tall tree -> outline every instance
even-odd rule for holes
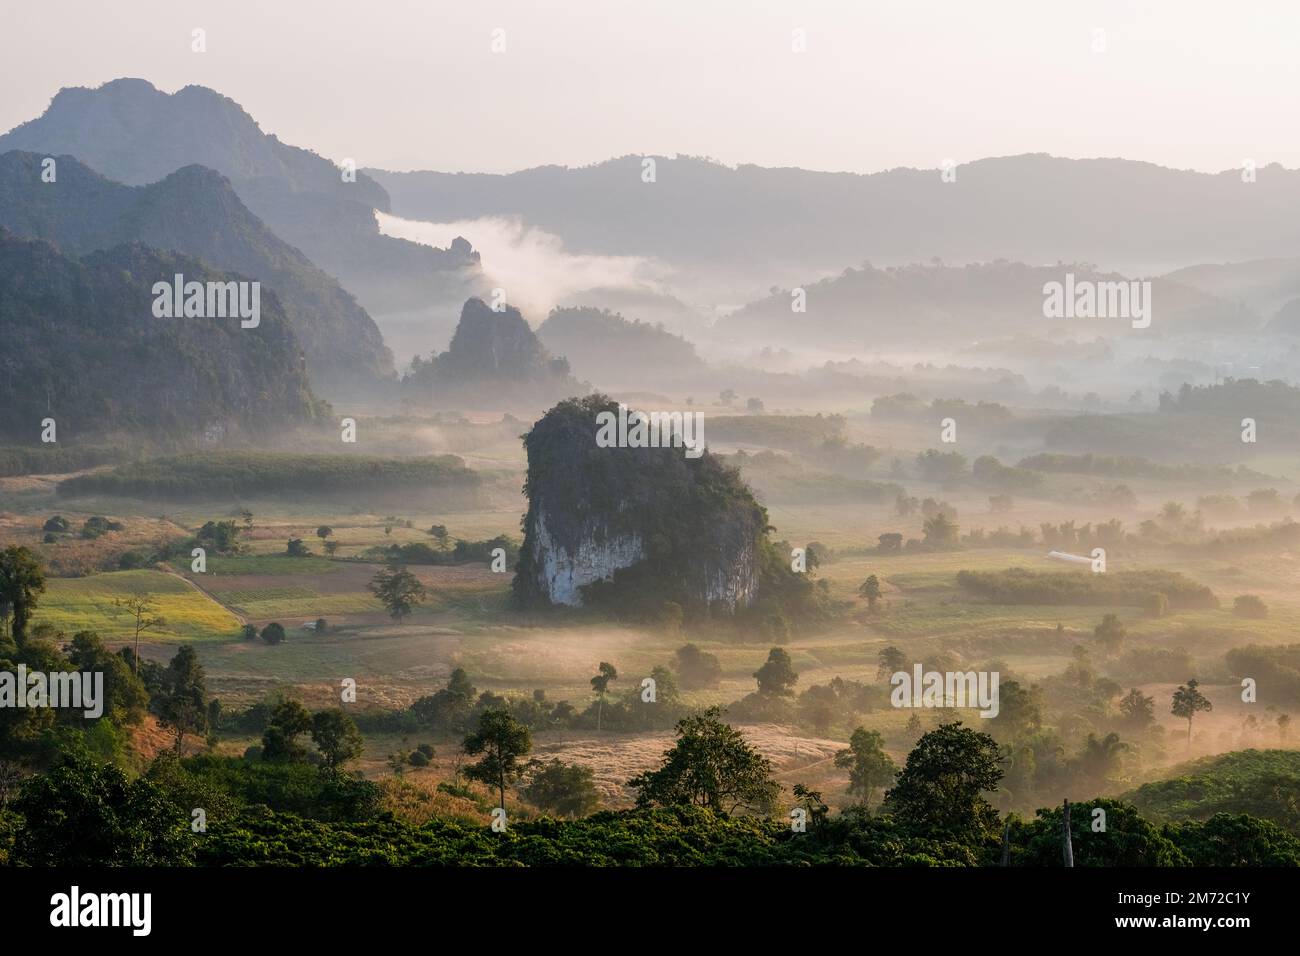
[[[609,683],[617,678],[617,670],[613,665],[607,662],[600,662],[597,674],[590,679],[590,684],[597,695],[598,715],[597,730],[600,731],[603,712],[603,707]]]
[[[480,715],[477,730],[466,737],[462,748],[468,756],[481,756],[481,759],[465,768],[466,776],[498,790],[501,809],[506,805],[505,793],[507,785],[519,777],[524,769],[521,760],[531,751],[532,743],[530,730],[505,710],[490,709]]]
[[[639,790],[637,802],[638,807],[688,805],[707,807],[718,813],[731,813],[737,810],[768,811],[774,806],[780,791],[779,785],[771,779],[771,762],[751,747],[740,732],[721,721],[719,708],[712,707],[699,714],[689,716],[678,722],[675,730],[677,741],[664,755],[663,763],[658,769],[642,773],[628,782],[628,786]]]
[[[175,732],[174,749],[179,751],[186,733],[197,733],[203,731],[207,724],[207,711],[205,675],[194,648],[188,644],[181,647],[163,672],[162,693],[153,701],[161,722]]]
[[[882,593],[880,582],[875,574],[869,576],[858,589],[859,594],[868,600],[869,610],[874,611]]]
[[[324,766],[330,770],[336,770],[348,761],[361,756],[364,746],[364,740],[354,720],[339,707],[316,712],[312,717],[310,731],[311,737],[321,754]]]
[[[134,637],[133,646],[135,663],[138,670],[140,635],[146,631],[160,629],[166,625],[166,619],[159,612],[159,607],[148,592],[136,591],[123,598],[115,599],[113,603],[115,607],[132,617],[134,628]]]
[[[879,652],[876,676],[878,680],[888,680],[893,674],[904,670],[907,665],[907,657],[900,649],[893,645],[889,645]]]
[[[0,552],[0,609],[7,609],[8,615],[12,620],[12,636],[15,643],[20,645],[25,642],[29,623],[38,601],[38,595],[44,593],[46,585],[43,569],[35,554],[21,546],[11,546]]]
[[[900,821],[930,831],[946,832],[966,839],[977,840],[997,830],[998,816],[996,810],[983,798],[983,793],[994,790],[1003,776],[998,746],[991,736],[965,727],[958,721],[944,724],[922,736],[909,755],[894,787],[886,793],[885,804]]]
[[[283,700],[274,708],[262,739],[262,756],[265,761],[298,762],[306,759],[307,751],[298,742],[298,738],[312,729],[312,714],[297,700]]]
[[[783,648],[777,647],[770,650],[767,660],[753,675],[757,682],[759,693],[766,696],[788,696],[793,693],[793,687],[799,677],[794,670],[790,656]]]
[[[884,739],[878,731],[869,731],[859,726],[851,736],[848,748],[837,752],[834,761],[836,767],[849,770],[849,785],[846,792],[857,797],[861,805],[868,806],[877,789],[886,786],[893,781],[898,769],[895,763],[884,750]]]
[[[1198,683],[1197,679],[1190,679],[1186,685],[1180,685],[1173,695],[1171,711],[1173,715],[1187,720],[1188,728],[1188,743],[1190,747],[1192,736],[1192,722],[1194,715],[1198,712],[1212,710],[1213,705],[1198,689]]]
[[[1139,689],[1133,688],[1119,701],[1119,709],[1126,723],[1132,728],[1139,731],[1144,730],[1155,721],[1154,710],[1155,701],[1153,697],[1143,695]]]
[[[414,607],[425,599],[426,590],[416,577],[400,564],[392,563],[377,573],[369,585],[369,589],[383,604],[393,618],[397,620],[410,614]]]

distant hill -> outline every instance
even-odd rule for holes
[[[114,432],[143,432],[162,439],[215,441],[234,433],[264,433],[318,419],[329,410],[314,397],[292,328],[274,292],[262,295],[260,325],[242,329],[238,319],[154,318],[152,283],[178,271],[197,281],[223,281],[240,277],[210,270],[197,260],[132,244],[71,258],[46,241],[21,238],[0,230],[0,408],[0,434],[19,443],[36,443],[44,417],[56,420],[58,442],[95,443]]]
[[[236,102],[202,86],[189,86],[169,95],[142,79],[123,78],[95,88],[65,88],[56,94],[44,114],[0,136],[0,152],[23,149],[46,156],[72,155],[110,179],[133,186],[155,182],[188,165],[204,165],[229,178],[243,202],[279,236],[337,278],[372,311],[427,305],[430,300],[455,295],[458,302],[478,278],[477,255],[462,248],[440,250],[381,235],[372,211],[390,209],[385,190],[362,172],[346,183],[338,166],[313,152],[288,145],[263,132],[253,118]]]
[[[591,308],[560,308],[552,311],[537,331],[538,338],[553,352],[565,356],[580,376],[602,385],[616,384],[626,387],[660,387],[707,368],[690,342],[658,325],[627,319],[617,313]]]
[[[373,320],[333,278],[314,266],[301,252],[279,239],[242,203],[225,177],[203,166],[187,166],[148,186],[132,187],[110,181],[70,156],[56,157],[57,180],[49,184],[41,179],[41,155],[16,151],[0,154],[0,224],[19,235],[48,239],[74,255],[136,241],[196,257],[212,267],[240,273],[276,292],[303,349],[316,389],[329,394],[369,387],[394,378],[392,359]],[[170,274],[153,277],[170,281]]]
[[[403,398],[410,401],[440,404],[468,401],[499,408],[513,401],[551,401],[558,397],[587,391],[587,387],[572,377],[567,359],[552,357],[517,309],[508,306],[498,313],[480,299],[472,298],[465,303],[448,350],[425,360],[415,357],[410,373],[402,381]]]
[[[1071,272],[1077,281],[1124,281],[1131,277],[1102,273],[1087,264],[1036,266],[1000,261],[955,267],[933,264],[902,267],[847,269],[840,275],[805,285],[805,312],[795,313],[791,290],[779,290],[717,321],[713,330],[715,337],[769,345],[847,347],[863,350],[892,345],[960,346],[973,341],[1014,334],[1044,334],[1055,329],[1087,336],[1114,336],[1128,333],[1158,335],[1190,332],[1258,330],[1262,319],[1246,307],[1224,302],[1196,290],[1164,279],[1152,279],[1152,326],[1138,333],[1125,318],[1048,319],[1043,314],[1045,283],[1062,281]]]
[[[956,166],[954,182],[944,182],[938,169],[895,169],[867,175],[741,165],[733,169],[705,159],[656,157],[656,182],[642,183],[642,156],[626,156],[582,168],[540,167],[504,175],[367,170],[390,193],[394,214],[447,221],[493,215],[516,216],[561,236],[571,251],[651,256],[685,269],[741,269],[782,285],[868,261],[896,265],[939,258],[957,264],[1002,258],[1033,263],[1072,261],[1097,263],[1106,270],[1155,274],[1192,263],[1300,255],[1300,234],[1279,210],[1300,207],[1300,172],[1272,165],[1257,170],[1256,182],[1244,183],[1238,170],[1208,174],[1119,159],[1064,159],[1038,153],[977,160]]]

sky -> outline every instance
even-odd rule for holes
[[[1244,159],[1300,167],[1300,3],[1121,2],[872,0],[535,0],[528,2],[413,0],[39,0],[0,0],[0,131],[37,116],[63,86],[94,86],[121,76],[138,76],[169,92],[189,84],[208,85],[242,104],[267,132],[330,157],[386,169],[503,172],[546,164],[580,166],[627,154],[707,156],[722,162],[861,172],[1031,152],[1070,157],[1120,157],[1206,171],[1240,168]],[[191,51],[195,28],[206,32],[206,53]]]

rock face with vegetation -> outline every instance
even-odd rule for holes
[[[0,155],[0,224],[19,235],[52,240],[65,252],[77,255],[134,241],[196,257],[214,268],[232,271],[276,293],[302,347],[317,390],[331,395],[372,386],[393,378],[392,358],[374,321],[349,293],[296,249],[280,239],[247,208],[224,176],[203,166],[188,165],[147,186],[131,187],[106,179],[71,156],[57,156],[57,180],[42,182],[42,156],[17,150]],[[158,275],[157,279],[170,281],[171,275]]]
[[[423,360],[417,357],[403,383],[404,397],[412,401],[454,402],[478,398],[511,399],[551,402],[563,395],[586,391],[585,387],[570,375],[567,360],[550,356],[517,308],[508,307],[497,313],[479,298],[471,298],[464,304],[460,319],[447,351]]]
[[[48,242],[18,238],[0,228],[0,409],[0,434],[24,443],[38,441],[44,418],[54,418],[59,442],[100,440],[106,431],[148,431],[152,436],[181,438],[272,430],[317,419],[327,408],[312,395],[298,342],[275,294],[262,295],[260,325],[242,329],[238,318],[154,318],[152,283],[179,271],[198,282],[231,280],[232,276],[210,270],[195,259],[158,252],[140,244],[116,247],[77,259],[65,255]]]
[[[689,610],[721,609],[732,614],[755,603],[773,550],[766,537],[767,515],[735,472],[706,452],[697,459],[687,459],[682,448],[633,448],[599,447],[596,442],[598,412],[618,412],[617,404],[603,395],[562,401],[537,422],[524,440],[528,458],[526,489],[529,500],[524,543],[514,583],[515,598],[523,605],[610,603],[624,609],[639,608],[651,614],[669,601]]]

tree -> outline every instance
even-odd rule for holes
[[[880,582],[875,574],[869,576],[859,588],[858,593],[868,600],[869,610],[874,611],[882,592]]]
[[[306,750],[298,742],[299,737],[313,729],[313,719],[311,713],[297,700],[285,700],[275,706],[262,739],[262,758],[267,761],[282,762],[299,762],[306,759]]]
[[[1186,685],[1180,685],[1173,695],[1171,713],[1175,716],[1186,719],[1188,724],[1188,743],[1190,747],[1192,736],[1192,721],[1195,713],[1202,711],[1211,711],[1213,704],[1198,690],[1198,683],[1197,679],[1190,679]]]
[[[935,548],[949,548],[956,547],[959,542],[959,526],[947,518],[942,511],[932,517],[926,519],[923,524],[923,531],[925,543],[929,546]]]
[[[294,538],[287,541],[286,554],[295,557],[303,557],[310,556],[311,553],[301,538]]]
[[[821,793],[811,789],[802,783],[798,783],[793,786],[792,791],[796,799],[804,810],[807,818],[812,824],[814,831],[823,823],[829,811],[829,807],[823,802]]]
[[[341,709],[334,708],[316,712],[311,719],[310,735],[322,756],[323,765],[330,770],[336,770],[348,761],[361,756],[364,748],[363,737],[352,718]]]
[[[1088,785],[1095,790],[1100,790],[1107,786],[1116,773],[1123,753],[1129,749],[1128,745],[1122,742],[1117,733],[1111,732],[1102,738],[1090,733],[1077,761],[1079,772]]]
[[[333,557],[337,553],[339,546],[339,542],[332,540],[325,541],[323,546],[325,551],[328,556]]]
[[[528,783],[522,792],[526,799],[544,812],[565,816],[571,819],[588,815],[599,807],[600,797],[594,782],[594,774],[591,768],[575,764],[565,764],[557,758],[546,762],[534,761]]]
[[[256,640],[259,635],[258,629],[252,623],[246,623],[241,628],[241,637],[245,640]]]
[[[44,572],[36,556],[24,546],[11,546],[0,552],[0,618],[9,617],[13,623],[11,633],[15,644],[22,645],[26,640],[27,628],[38,602],[38,595],[44,593],[46,586]]]
[[[419,698],[411,706],[412,713],[420,723],[433,728],[450,732],[463,731],[473,709],[477,692],[465,670],[458,667],[451,672],[447,686],[434,694]]]
[[[330,526],[322,525],[317,528],[315,534],[324,541],[333,534],[333,530]]]
[[[185,733],[199,733],[207,728],[207,713],[205,675],[194,648],[187,644],[179,649],[163,673],[163,691],[155,699],[154,704],[161,722],[175,732],[174,749],[179,752]]]
[[[285,640],[286,634],[284,626],[277,622],[270,622],[262,630],[260,635],[262,640],[271,645],[277,645]]]
[[[770,762],[750,746],[740,732],[721,721],[719,708],[712,707],[699,714],[688,716],[677,723],[675,731],[677,742],[665,754],[660,768],[640,774],[628,782],[628,786],[638,790],[637,807],[688,805],[707,807],[717,813],[728,814],[742,808],[760,812],[768,811],[774,806],[780,791],[779,785],[771,779],[772,768]]]
[[[104,676],[103,719],[108,719],[119,725],[137,722],[144,714],[149,703],[149,695],[143,683],[125,658],[108,650],[95,631],[78,631],[72,638],[68,656],[77,669],[84,672],[101,672]]]
[[[1236,616],[1259,619],[1266,618],[1268,614],[1268,608],[1264,601],[1256,595],[1245,594],[1237,596],[1234,600],[1233,612]]]
[[[159,609],[149,593],[137,591],[124,598],[115,599],[113,603],[115,607],[131,615],[134,622],[134,645],[135,658],[138,667],[140,635],[145,631],[159,629],[166,625],[166,619],[158,613]]]
[[[1094,629],[1094,637],[1107,655],[1113,655],[1119,652],[1125,642],[1127,635],[1126,629],[1115,614],[1105,614],[1100,624],[1096,625]]]
[[[683,646],[675,652],[675,666],[682,687],[689,690],[716,687],[721,680],[722,668],[716,655],[703,651],[696,645],[692,643]]]
[[[122,770],[73,751],[65,754],[61,765],[27,780],[12,808],[26,820],[18,830],[14,857],[28,867],[132,867],[177,866],[189,862],[194,842],[187,825],[188,811],[176,805],[164,790],[145,777],[129,782]]]
[[[1018,681],[1010,680],[1001,685],[999,696],[999,714],[992,719],[994,726],[1005,733],[1010,739],[1015,740],[1037,732],[1042,725],[1042,696],[1038,687],[1024,688]]]
[[[907,657],[900,649],[893,645],[889,645],[881,650],[878,657],[878,665],[876,674],[877,680],[887,680],[894,674],[904,670],[907,665]]]
[[[900,821],[928,832],[943,832],[977,841],[997,829],[998,813],[981,795],[996,788],[1003,775],[998,746],[991,736],[965,727],[958,721],[944,724],[924,735],[910,753],[894,787],[886,793],[885,804]]]
[[[446,526],[435,524],[430,527],[427,533],[434,538],[435,544],[439,551],[444,551],[447,549],[450,537]]]
[[[1138,688],[1133,688],[1119,701],[1119,709],[1127,725],[1138,731],[1144,730],[1155,721],[1154,712],[1154,697],[1144,696]]]
[[[846,792],[857,797],[861,806],[868,806],[877,789],[886,786],[894,780],[898,767],[883,749],[884,739],[878,731],[869,731],[859,726],[851,736],[848,748],[837,752],[834,759],[835,766],[849,771],[849,785]]]
[[[504,710],[490,709],[480,715],[477,730],[465,738],[462,749],[469,756],[483,756],[465,769],[465,776],[498,790],[501,808],[506,807],[505,794],[506,786],[521,775],[523,769],[519,761],[531,751],[532,743],[530,730]]]
[[[414,607],[425,599],[426,590],[416,577],[399,564],[393,563],[380,570],[371,581],[369,589],[383,604],[393,618],[398,620],[410,614]]]
[[[758,693],[767,696],[789,696],[799,677],[793,668],[790,656],[784,649],[777,647],[770,650],[767,660],[753,675],[758,684]]]
[[[617,678],[617,670],[613,665],[602,661],[599,665],[599,672],[590,679],[590,683],[598,698],[598,710],[597,731],[601,730],[601,721],[603,714],[603,706],[609,683]]]

